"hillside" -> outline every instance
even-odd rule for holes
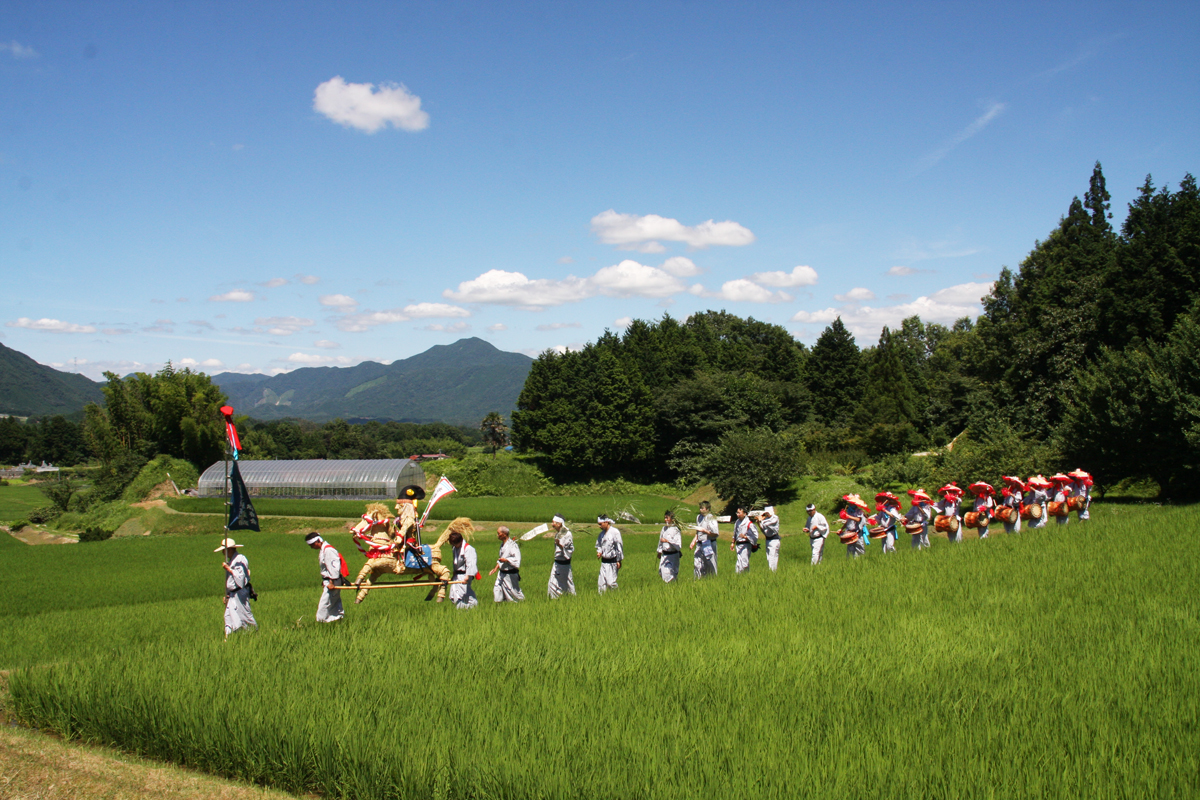
[[[58,414],[66,415],[78,412],[89,402],[103,403],[101,384],[75,373],[63,372],[38,363],[23,353],[0,344],[0,414],[35,416]]]
[[[533,360],[522,354],[501,351],[479,338],[468,338],[449,345],[437,345],[424,352],[388,365],[369,361],[352,367],[325,367],[303,368],[275,377],[226,373],[213,376],[237,411],[262,420],[296,417],[321,422],[336,418],[369,418],[422,422],[439,421],[455,424],[477,424],[491,410],[510,416]]]

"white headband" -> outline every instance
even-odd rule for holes
[[[558,515],[554,515],[551,522],[556,522],[560,524],[565,524],[565,519]]]

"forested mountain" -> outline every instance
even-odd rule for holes
[[[0,413],[22,416],[39,416],[80,413],[88,402],[99,402],[102,398],[101,385],[79,374],[60,371],[38,363],[23,353],[0,344]]]
[[[826,328],[811,350],[794,341],[783,327],[710,311],[679,322],[666,315],[656,323],[637,321],[620,336],[609,333],[577,353],[545,353],[534,363],[513,415],[513,439],[518,448],[542,454],[547,466],[564,476],[604,473],[664,478],[718,474],[728,458],[752,461],[788,450],[797,458],[836,451],[850,461],[886,459],[892,475],[932,480],[929,464],[946,466],[936,459],[912,460],[909,453],[943,446],[964,432],[980,452],[1012,472],[1085,465],[1103,487],[1126,478],[1153,479],[1169,497],[1199,494],[1195,471],[1200,464],[1200,193],[1191,174],[1174,191],[1156,189],[1148,176],[1118,232],[1113,228],[1104,176],[1098,163],[1082,200],[1076,198],[1046,240],[1038,242],[1016,272],[1003,268],[977,320],[964,318],[949,327],[910,317],[894,330],[884,328],[876,346],[861,351],[839,319]]]
[[[387,365],[368,361],[353,367],[323,367],[303,368],[273,377],[224,373],[212,377],[239,413],[263,420],[301,418],[320,422],[333,419],[367,418],[414,422],[431,421],[475,425],[490,411],[498,411],[507,416],[512,410],[533,360],[522,354],[501,351],[479,338],[468,338],[449,345],[439,345],[417,355]]]

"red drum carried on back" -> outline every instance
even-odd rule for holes
[[[1022,519],[1027,520],[1037,520],[1042,518],[1043,514],[1043,509],[1040,504],[1026,505],[1021,514]]]
[[[1070,510],[1067,502],[1063,502],[1051,501],[1049,504],[1049,515],[1057,517],[1068,517]]]
[[[1082,511],[1086,506],[1086,499],[1083,495],[1080,495],[1069,498],[1067,502],[1068,509],[1071,511]]]
[[[1014,523],[1017,518],[1017,512],[1013,507],[1007,506],[1002,506],[997,508],[995,514],[996,519],[1004,523]]]
[[[947,533],[957,533],[959,529],[959,521],[956,516],[938,515],[935,519],[934,526],[936,531]]]
[[[982,512],[971,511],[964,514],[964,523],[969,528],[977,528],[981,529],[987,526],[989,521],[987,515]]]

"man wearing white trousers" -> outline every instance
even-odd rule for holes
[[[811,503],[806,506],[808,520],[804,531],[809,535],[811,548],[811,564],[815,566],[823,561],[823,551],[829,531],[829,525],[824,515],[817,511],[815,505]]]
[[[497,562],[489,574],[497,574],[493,595],[495,602],[517,602],[525,599],[520,586],[520,572],[521,554],[519,546],[515,540],[511,538],[509,529],[505,526],[500,526],[497,530],[497,537],[501,545]]]
[[[718,536],[718,525],[716,519],[710,512],[710,506],[708,501],[702,501],[699,506],[700,512],[697,516],[696,533],[689,546],[694,552],[694,576],[698,579],[708,575],[717,575],[717,567],[716,543]]]
[[[322,580],[323,588],[315,618],[317,622],[331,623],[343,619],[344,610],[340,591],[333,587],[347,584],[342,573],[343,560],[338,551],[326,542],[316,531],[306,534],[305,541],[311,548],[319,551],[319,568]]]
[[[608,590],[618,588],[618,574],[623,558],[623,542],[620,531],[615,526],[612,519],[606,515],[597,518],[600,530],[596,543],[596,556],[601,562],[598,579],[598,591],[602,594]]]
[[[678,576],[681,555],[682,537],[674,513],[668,509],[664,514],[664,523],[660,532],[660,537],[657,550],[660,576],[665,583],[674,582]]]
[[[555,533],[554,539],[555,545],[552,568],[548,586],[548,595],[550,599],[555,599],[565,594],[576,595],[571,562],[574,549],[572,532],[565,526],[565,519],[560,515],[555,515],[552,520],[551,525]]]
[[[765,506],[758,522],[759,527],[765,540],[766,554],[769,570],[777,571],[781,544],[779,531],[780,521],[773,506]]]
[[[736,512],[735,527],[730,549],[736,552],[736,573],[740,574],[748,571],[751,552],[757,548],[758,540],[758,533],[747,514],[745,508],[739,507]]]
[[[466,610],[478,606],[478,600],[473,588],[473,582],[478,572],[476,551],[463,537],[459,531],[449,533],[448,540],[452,547],[453,581],[467,581],[463,584],[455,583],[449,587],[449,601],[459,609]]]

